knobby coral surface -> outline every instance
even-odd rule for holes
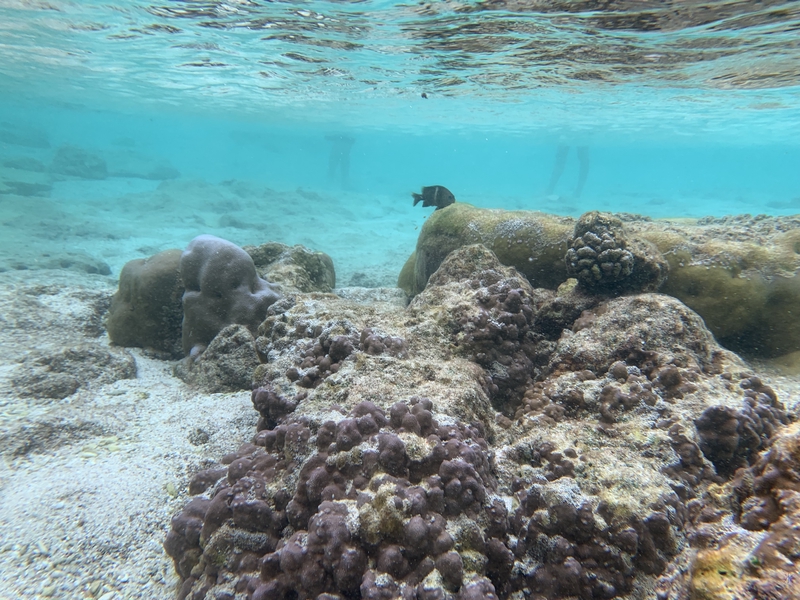
[[[575,286],[540,290],[482,246],[466,246],[450,254],[408,308],[378,302],[366,304],[326,294],[299,295],[276,302],[259,328],[255,346],[261,364],[254,371],[253,407],[261,414],[253,440],[190,480],[187,508],[175,517],[165,545],[184,581],[179,598],[465,599],[482,598],[718,598],[720,565],[746,575],[754,597],[782,597],[776,573],[797,558],[790,534],[796,528],[794,442],[775,442],[796,416],[795,399],[782,398],[735,355],[719,347],[697,315],[674,298],[650,293],[607,299]],[[723,544],[744,532],[768,532],[767,536],[737,555]]]

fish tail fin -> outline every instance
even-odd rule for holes
[[[413,200],[413,206],[416,206],[419,202],[423,200],[423,196],[420,194],[416,193],[412,193]]]

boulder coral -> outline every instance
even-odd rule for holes
[[[193,239],[180,257],[180,275],[185,288],[183,299],[182,347],[186,355],[199,348],[204,349],[223,328],[231,324],[244,325],[253,332],[265,317],[267,309],[280,297],[274,286],[257,275],[253,259],[242,249],[229,241],[210,235],[202,235]]]
[[[796,308],[800,299],[800,218],[795,217],[744,216],[701,219],[694,224],[649,222],[638,222],[634,232],[656,245],[670,263],[670,274],[661,291],[679,299],[702,316],[709,328],[721,343],[732,350],[758,356],[774,357],[800,350],[800,315]]]
[[[127,347],[142,347],[177,357],[189,353],[194,346],[206,346],[226,325],[241,324],[253,332],[266,315],[266,310],[280,295],[301,292],[330,292],[335,285],[335,269],[328,254],[312,251],[302,246],[293,246],[272,242],[242,249],[227,241],[211,236],[200,236],[191,243],[185,259],[182,250],[174,249],[166,250],[148,258],[129,261],[122,269],[118,291],[114,295],[107,319],[108,335],[114,344]],[[229,388],[228,382],[216,383],[204,375],[204,389]],[[190,364],[182,371],[192,382],[198,378],[189,377]],[[188,297],[188,327],[185,317],[185,301]],[[194,287],[187,292],[186,281]],[[202,286],[208,288],[203,295]]]
[[[479,242],[494,252],[502,264],[515,267],[536,288],[557,289],[570,275],[582,277],[592,293],[630,293],[659,290],[678,299],[700,315],[716,338],[727,348],[755,356],[774,357],[800,350],[800,313],[795,309],[800,303],[800,219],[792,217],[743,216],[676,221],[651,219],[628,214],[600,216],[589,212],[578,220],[535,212],[480,209],[460,202],[432,214],[421,230],[416,249],[402,270],[397,284],[411,296],[419,294],[447,255],[457,248]],[[612,239],[626,240],[614,251],[629,257],[618,264],[620,275],[638,254],[642,266],[637,270],[642,279],[633,274],[613,284],[598,287],[582,274],[592,272],[592,265],[581,266],[588,256],[578,257],[578,252],[599,254],[583,239],[590,220],[598,225],[598,220],[608,222],[601,227],[610,238],[603,243],[601,231],[596,244],[617,244]],[[611,273],[617,268],[607,261]]]
[[[568,278],[564,259],[572,233],[574,219],[530,211],[511,211],[477,208],[465,203],[457,203],[432,213],[423,226],[415,250],[398,284],[411,297],[424,289],[429,277],[435,272],[449,253],[464,245],[482,244],[494,253],[502,264],[514,267],[536,287],[553,289]]]
[[[107,318],[106,325],[110,340],[118,346],[152,348],[176,357],[182,354],[179,342],[183,317],[181,299],[185,289],[180,279],[180,268],[181,250],[165,250],[147,259],[136,259],[128,262],[121,271],[118,290],[113,297]]]

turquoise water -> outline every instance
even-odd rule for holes
[[[187,477],[231,450],[236,438],[251,439],[254,420],[248,390],[231,397],[202,394],[171,377],[173,364],[135,349],[137,378],[106,384],[92,381],[68,398],[22,398],[11,383],[39,355],[58,358],[87,343],[86,373],[105,371],[103,320],[123,264],[171,248],[184,248],[199,234],[215,234],[241,246],[276,241],[327,252],[335,263],[337,286],[393,287],[432,208],[413,207],[411,194],[428,185],[445,185],[459,201],[490,208],[540,210],[575,217],[594,209],[672,218],[752,214],[800,214],[800,0],[438,0],[417,3],[386,0],[277,1],[255,0],[0,0],[0,379],[0,442],[15,455],[0,462],[0,598],[69,598],[80,592],[99,598],[175,598],[177,575],[162,546],[171,517],[185,505]],[[435,356],[451,362],[451,348],[436,348],[445,332],[435,306],[404,318],[387,309],[312,299],[296,315],[297,331],[316,305],[321,319],[346,306],[336,327],[386,326],[386,334],[407,336],[416,357],[405,367],[359,367],[343,380],[349,404],[369,397],[389,408],[393,389],[438,394],[441,414],[491,417],[488,406],[466,406],[486,381],[478,365],[447,367],[437,383]],[[749,248],[746,258],[722,254],[725,273],[709,276],[710,294],[693,274],[679,291],[696,294],[732,349],[764,358],[795,347],[797,274],[750,268],[761,254]],[[630,427],[652,427],[647,407],[615,432],[605,424],[586,439],[589,453],[586,494],[609,474],[606,463],[620,463],[609,493],[625,508],[668,488],[656,465],[666,457],[666,437]],[[737,382],[680,367],[700,391],[660,416],[658,424],[688,429],[706,404],[742,405]],[[595,429],[592,416],[568,415],[552,436],[543,429],[523,434],[501,461],[508,482],[517,459]],[[744,218],[729,229],[737,240],[742,229],[780,265],[796,265],[797,237],[777,246],[772,228]],[[699,356],[710,347],[704,331],[687,332],[687,320],[665,335]],[[784,362],[795,378],[776,387],[780,400],[797,413],[797,352]],[[304,342],[287,342],[274,369],[300,357]],[[587,404],[602,406],[601,381],[586,381]],[[552,483],[552,502],[574,497],[572,484]],[[350,293],[350,298],[396,298],[393,292]],[[603,308],[576,321],[576,330],[605,314]],[[563,173],[551,187],[561,150],[566,149]],[[85,379],[78,359],[61,367]],[[632,476],[647,484],[628,498]],[[708,264],[709,244],[690,267]],[[653,314],[655,338],[668,318]],[[684,570],[683,554],[667,573]],[[649,575],[635,584],[646,595]]]
[[[352,215],[351,223],[378,233],[387,226],[385,245],[406,256],[429,209],[410,210],[410,193],[424,185],[445,184],[459,200],[486,207],[535,209],[574,215],[593,209],[634,212],[661,218],[748,213],[793,214],[800,212],[800,7],[797,2],[500,2],[273,2],[251,1],[115,2],[5,1],[0,4],[0,119],[7,134],[0,137],[2,159],[34,158],[47,167],[60,145],[74,145],[101,157],[123,150],[178,169],[181,180],[201,180],[213,186],[232,179],[280,191],[301,189],[322,195],[318,207],[323,222],[333,200]],[[139,220],[145,230],[151,221],[118,210],[127,194],[152,194],[158,182],[110,175],[103,182],[57,178],[43,195],[63,209],[90,198],[104,203],[107,227]],[[300,232],[301,222],[271,236],[292,243],[300,240],[322,249],[338,234],[333,221],[321,230],[319,221]],[[332,134],[353,137],[347,183],[328,174]],[[158,223],[181,231],[162,243],[180,247],[195,233],[211,232],[236,237],[208,220],[191,231],[165,213]],[[548,189],[558,145],[570,147],[564,171],[554,189]],[[578,197],[578,147],[588,147],[589,163],[585,186]],[[382,221],[380,227],[358,220],[366,212]],[[190,194],[171,200],[196,209]],[[18,142],[27,135],[47,142],[38,146]],[[237,242],[252,241],[240,231]],[[270,218],[281,220],[278,205]]]

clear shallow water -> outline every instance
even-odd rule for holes
[[[187,244],[196,234],[213,233],[241,245],[274,240],[323,250],[333,256],[339,285],[393,285],[431,208],[412,207],[410,193],[430,184],[446,184],[459,200],[486,207],[542,210],[575,216],[592,209],[641,213],[655,217],[693,217],[743,213],[800,214],[800,2],[656,0],[401,3],[385,1],[325,2],[208,1],[0,0],[0,265],[58,265],[61,256],[100,261],[117,277],[124,262]],[[164,181],[114,173],[102,179],[52,176],[52,165],[64,145],[77,147],[113,165],[115,155],[130,153],[180,172],[179,179]],[[328,175],[332,133],[353,137],[347,185]],[[162,403],[164,371],[150,364],[142,389]],[[560,143],[570,147],[563,175],[550,194],[547,189]],[[577,198],[578,146],[588,148],[590,164],[585,188]],[[4,191],[4,181],[43,186],[36,194],[20,195]],[[162,455],[164,441],[147,437],[148,451],[135,454],[152,463],[153,447]],[[155,521],[154,553],[159,555],[166,513]],[[129,508],[115,497],[104,505],[140,515],[152,506]],[[121,574],[129,567],[149,580],[136,551]],[[103,488],[126,494],[129,486],[113,485]],[[47,470],[35,480],[53,486]],[[143,499],[140,486],[127,498]]]
[[[410,193],[423,185],[444,184],[462,201],[489,207],[538,209],[576,215],[592,208],[673,217],[751,213],[790,214],[800,212],[800,9],[797,2],[616,2],[539,0],[535,2],[264,2],[260,1],[84,2],[1,0],[0,11],[0,120],[12,128],[31,128],[49,140],[49,148],[24,147],[0,140],[3,158],[33,157],[47,165],[60,145],[71,144],[103,156],[126,149],[174,165],[184,179],[201,179],[212,184],[238,179],[280,190],[306,189],[329,194],[351,213],[356,227],[375,229],[363,215],[378,210],[409,238],[387,231],[384,244],[413,247],[414,232],[431,209],[411,211]],[[62,205],[88,199],[106,203],[109,224],[133,219],[121,211],[126,194],[152,192],[156,183],[111,177],[102,181],[56,182],[48,196]],[[331,133],[353,137],[348,184],[328,177]],[[571,146],[565,170],[554,190],[547,189],[559,143]],[[590,164],[583,194],[575,196],[578,173],[577,146],[588,146]],[[301,237],[326,250],[317,224]],[[191,194],[180,200],[191,211]]]
[[[342,123],[357,127],[396,128],[418,133],[420,129],[481,129],[494,132],[553,132],[681,136],[712,135],[751,144],[755,132],[762,141],[795,140],[786,125],[798,125],[798,95],[800,8],[793,2],[755,1],[568,1],[564,0],[457,2],[317,2],[213,1],[135,2],[6,0],[0,4],[4,90],[37,93],[54,101],[115,107],[173,107],[181,112],[226,113],[269,122]]]

